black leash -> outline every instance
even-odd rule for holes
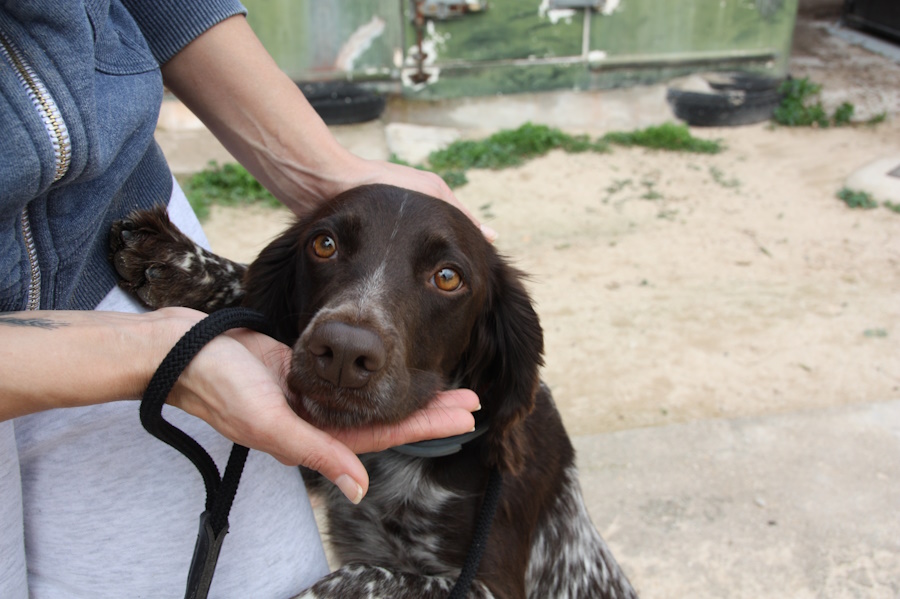
[[[248,453],[248,448],[234,444],[222,479],[212,458],[193,438],[163,419],[161,412],[169,393],[180,375],[197,353],[214,338],[228,330],[236,328],[249,328],[261,333],[271,335],[271,326],[260,313],[241,308],[233,308],[215,312],[196,324],[180,339],[162,362],[147,387],[140,406],[140,421],[148,432],[177,450],[191,460],[203,478],[207,494],[205,508],[201,515],[198,535],[187,583],[185,599],[205,599],[208,593],[223,540],[228,531],[228,517]]]
[[[200,350],[217,336],[233,328],[247,328],[272,336],[271,324],[259,313],[245,308],[228,308],[213,313],[192,327],[175,345],[160,365],[151,380],[141,401],[140,414],[141,423],[148,432],[177,450],[190,459],[202,476],[206,490],[205,510],[201,513],[198,535],[188,576],[185,599],[206,599],[224,538],[228,531],[228,518],[249,449],[234,443],[224,474],[220,477],[214,461],[198,442],[163,418],[161,412],[169,393],[180,375]],[[503,475],[494,467],[490,475],[470,548],[458,579],[450,593],[449,599],[463,599],[467,594],[476,576],[499,503]],[[475,439],[485,432],[486,428],[479,431],[460,436],[454,443],[457,452],[465,442]],[[440,455],[448,455],[443,448]]]
[[[491,471],[472,541],[460,575],[450,593],[449,599],[462,599],[467,596],[469,590],[476,576],[499,503],[502,487],[502,475],[496,466]]]

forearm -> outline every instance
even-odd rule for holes
[[[167,352],[196,317],[188,310],[168,310],[143,315],[106,312],[76,311],[49,311],[0,313],[0,421],[48,409],[79,406],[140,397],[154,371]]]
[[[227,19],[201,35],[162,67],[163,76],[168,87],[200,118],[235,157],[281,201],[296,211],[331,198],[346,187],[345,174],[358,169],[365,163],[340,146],[298,88],[279,68],[263,47],[242,16]]]
[[[387,162],[359,158],[340,146],[295,84],[279,69],[241,15],[220,22],[190,43],[162,67],[163,77],[169,88],[204,122],[235,158],[285,205],[300,214],[350,188],[370,183],[385,183],[417,191],[444,200],[460,210],[479,226],[478,219],[457,199],[444,181],[435,174]],[[497,235],[491,228],[482,226],[485,236],[492,241]]]

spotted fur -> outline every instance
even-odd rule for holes
[[[227,306],[239,304],[244,297],[243,278],[247,267],[223,258],[205,250],[179,232],[172,234],[173,227],[163,205],[150,210],[136,212],[128,218],[114,223],[110,237],[110,258],[120,277],[120,286],[134,295],[149,307],[185,306],[208,312]]]
[[[294,347],[289,381],[295,411],[319,425],[345,426],[402,420],[442,389],[458,386],[476,390],[484,407],[477,417],[489,423],[488,432],[453,455],[437,458],[417,458],[390,451],[360,456],[371,478],[368,494],[359,506],[350,505],[334,486],[310,476],[310,490],[325,497],[331,546],[342,567],[309,589],[302,597],[326,599],[368,597],[415,599],[447,596],[465,560],[490,470],[499,468],[504,482],[500,503],[470,597],[628,599],[637,596],[588,516],[578,483],[574,452],[548,388],[538,380],[543,345],[541,328],[518,271],[510,267],[465,216],[444,202],[394,187],[375,185],[348,191],[294,225],[267,247],[247,270],[199,251],[157,212],[152,222],[138,214],[114,232],[114,260],[128,283],[150,305],[183,305],[210,310],[238,301],[238,273],[243,273],[241,304],[261,311],[275,324],[278,338]],[[448,292],[434,286],[434,275],[446,267],[458,272],[464,285]],[[316,254],[314,239],[325,233],[337,248],[333,255]],[[146,274],[162,261],[163,271],[178,274],[170,280]]]

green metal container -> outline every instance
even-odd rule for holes
[[[486,2],[450,2],[446,0],[419,1],[432,15],[442,10],[448,18],[425,18],[417,27],[413,0],[245,0],[249,21],[280,66],[297,81],[347,79],[391,84],[409,97],[436,98],[561,89],[596,89],[659,81],[701,70],[740,69],[780,76],[786,74],[798,0],[490,0]]]

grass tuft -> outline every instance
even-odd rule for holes
[[[786,126],[809,126],[822,128],[846,126],[852,125],[852,120],[855,114],[855,106],[849,102],[843,102],[830,117],[822,104],[820,97],[822,86],[813,82],[807,78],[789,79],[783,82],[778,90],[783,96],[781,103],[774,111],[773,118],[776,123]],[[882,113],[868,120],[866,124],[875,125],[886,120],[886,113]]]
[[[720,153],[724,148],[720,141],[704,140],[693,136],[686,124],[665,123],[661,125],[631,132],[611,132],[604,136],[601,140],[609,143],[626,146],[639,146],[662,150],[712,154]]]
[[[869,193],[862,191],[857,191],[847,188],[843,188],[837,193],[837,197],[845,202],[848,207],[856,209],[873,209],[879,206],[878,202],[873,199]]]
[[[520,165],[527,160],[543,155],[554,149],[560,149],[573,153],[591,151],[602,152],[608,151],[608,145],[598,142],[592,142],[588,136],[582,135],[574,136],[546,126],[527,123],[514,130],[502,130],[482,140],[463,140],[454,142],[447,147],[429,154],[428,167],[438,173],[467,170],[472,168],[497,169]]]
[[[425,165],[412,165],[394,156],[390,158],[392,162],[434,172],[441,176],[452,189],[468,183],[466,172],[471,168],[491,169],[495,170],[520,165],[526,161],[544,155],[552,150],[560,149],[570,153],[593,152],[601,153],[610,151],[610,144],[629,146],[642,146],[656,149],[716,154],[724,149],[720,142],[703,140],[692,136],[687,126],[670,123],[637,131],[611,133],[598,140],[592,140],[588,135],[572,135],[547,126],[527,123],[516,129],[500,131],[482,140],[468,140],[456,141],[445,148],[431,153]],[[193,208],[201,220],[208,217],[211,204],[231,206],[253,204],[280,206],[279,202],[239,164],[231,163],[220,165],[211,161],[207,168],[185,180],[182,186]],[[656,199],[659,195],[652,188],[648,188],[647,199]]]
[[[189,177],[182,185],[184,191],[192,207],[200,220],[204,220],[209,216],[210,208],[213,204],[229,206],[260,204],[275,207],[282,205],[242,166],[235,163],[228,163],[221,165],[212,160],[205,169]]]

